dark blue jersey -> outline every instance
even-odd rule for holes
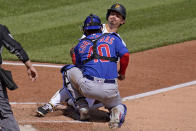
[[[93,42],[91,40],[97,40],[96,39],[98,38],[96,46],[96,53],[101,56],[111,57],[116,58],[120,57],[126,53],[130,52],[128,50],[122,42],[121,38],[117,35],[115,33],[111,33],[106,35],[101,36],[103,35],[100,33],[95,33],[97,34],[93,34],[86,37],[88,38],[86,39],[81,39],[79,43],[77,45],[74,50],[76,58],[76,65],[81,69],[82,69],[84,75],[88,75],[106,79],[112,79],[117,78],[118,74],[117,69],[117,63],[109,60],[101,59],[95,59],[91,60],[84,64],[83,65],[83,61],[89,58],[93,53]],[[88,40],[88,39],[92,39],[90,40]]]

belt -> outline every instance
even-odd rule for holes
[[[104,79],[93,77],[88,75],[84,75],[84,77],[90,80],[95,81],[93,80],[101,81],[101,80],[105,83],[113,83],[117,82],[113,79]]]

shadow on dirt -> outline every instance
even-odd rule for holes
[[[104,110],[95,109],[94,110],[90,110],[89,114],[90,116],[89,122],[108,122],[109,120],[109,112],[103,111]],[[60,110],[62,111],[64,116],[69,117],[75,120],[79,120],[79,116],[80,118],[78,111],[77,111],[73,108],[69,106],[67,108]]]
[[[71,118],[71,119],[80,121],[80,119],[79,112],[74,109],[73,107],[65,105],[64,106],[63,104],[59,106],[54,109],[54,111],[46,114],[45,117],[49,118],[53,117],[54,119],[54,117],[63,116]],[[109,117],[109,112],[107,111],[102,110],[98,109],[92,109],[94,110],[90,110],[89,115],[90,115],[90,119],[87,121],[85,122],[98,122],[102,123],[107,122],[110,120]],[[43,118],[43,117],[39,115],[35,112],[34,112],[33,116],[35,117],[42,118]]]

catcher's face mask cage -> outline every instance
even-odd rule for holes
[[[102,28],[102,26],[100,18],[98,16],[91,14],[88,16],[87,16],[84,22],[83,30],[98,30]]]
[[[126,8],[122,5],[118,3],[113,5],[112,5],[110,9],[109,8],[106,15],[106,19],[107,21],[110,14],[112,10],[113,11],[120,13],[123,17],[124,21],[126,18]]]

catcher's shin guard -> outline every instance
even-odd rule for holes
[[[126,112],[127,114],[127,109],[126,105],[122,104],[119,106],[123,106],[124,110],[123,112],[120,111],[117,107],[117,106],[111,109],[110,119],[109,126],[111,128],[120,128],[124,122],[125,120]]]
[[[73,105],[74,109],[76,109],[76,105],[75,104],[76,100],[73,95],[71,91],[68,89],[68,84],[70,87],[70,81],[68,80],[67,73],[67,69],[65,68],[69,65],[65,65],[61,70],[63,82],[63,87],[68,95],[69,95],[70,98],[69,101],[68,105],[70,102],[72,107]]]

